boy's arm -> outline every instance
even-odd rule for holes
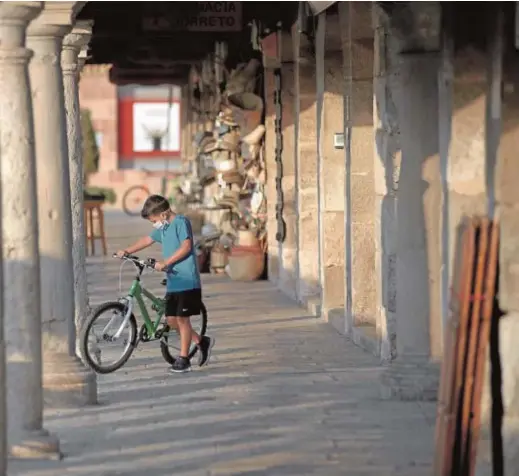
[[[178,220],[175,226],[178,239],[181,243],[179,247],[175,252],[175,253],[165,260],[162,264],[164,268],[166,268],[172,265],[181,260],[190,254],[192,250],[193,242],[191,228],[190,224],[185,218],[181,220]]]
[[[191,252],[192,246],[192,240],[189,238],[183,241],[180,246],[175,252],[174,254],[164,261],[163,266],[167,267],[181,260],[187,256]]]
[[[137,242],[123,250],[118,251],[117,254],[120,257],[124,256],[124,254],[132,254],[142,250],[152,245],[155,241],[149,235],[138,240]]]

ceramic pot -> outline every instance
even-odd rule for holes
[[[261,249],[257,246],[253,247],[239,246],[232,247],[232,250],[228,257],[228,273],[231,279],[237,281],[255,281],[262,275],[264,267],[264,255]]]
[[[240,247],[258,247],[259,245],[258,240],[253,232],[249,230],[239,230],[238,233],[236,245]]]

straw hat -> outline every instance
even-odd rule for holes
[[[243,142],[249,145],[256,145],[260,143],[265,134],[266,129],[264,125],[260,124],[255,128],[248,134],[242,138],[242,142]]]
[[[223,158],[214,162],[215,168],[218,172],[224,173],[236,170],[237,167],[236,160],[235,160],[231,158]]]
[[[216,171],[214,170],[210,170],[200,178],[200,183],[201,187],[205,187],[209,185],[215,181],[216,179]]]
[[[231,108],[228,107],[218,114],[216,121],[222,124],[224,124],[230,127],[237,127],[238,125],[235,120],[233,116],[233,112]]]
[[[226,94],[228,97],[235,94],[252,91],[254,90],[256,84],[256,80],[261,63],[258,59],[252,58],[246,63],[239,64],[236,69],[233,70],[229,76],[226,87]]]
[[[227,134],[224,136],[216,140],[213,137],[211,142],[209,142],[203,150],[203,152],[208,154],[218,150],[224,150],[234,152],[238,151],[239,138],[236,136]]]
[[[228,184],[236,184],[242,187],[245,181],[245,179],[243,175],[238,172],[239,171],[233,170],[235,171],[231,171],[222,173],[222,179]]]
[[[232,208],[237,208],[239,204],[239,194],[240,193],[236,192],[225,191],[223,196],[219,199],[217,201],[219,206],[226,206]]]
[[[195,134],[193,138],[193,142],[196,147],[201,147],[201,144],[208,140],[212,138],[212,133],[207,131],[200,131]]]

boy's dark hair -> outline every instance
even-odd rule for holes
[[[160,195],[152,195],[147,198],[144,204],[141,213],[141,217],[144,219],[149,219],[149,217],[162,213],[170,209],[170,205],[167,199]]]

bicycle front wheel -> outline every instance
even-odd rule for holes
[[[108,302],[97,307],[83,327],[80,336],[80,351],[87,364],[96,372],[102,374],[112,373],[122,367],[130,357],[135,348],[137,340],[137,325],[135,317],[131,314],[127,323],[121,331],[120,335],[116,337],[123,323],[128,308],[121,302]]]
[[[160,342],[161,353],[165,361],[171,365],[173,365],[180,352],[180,338],[178,329],[170,329],[169,326],[166,326]],[[201,305],[201,311],[199,315],[190,317],[193,330],[201,336],[206,335],[207,323],[207,311],[203,302]],[[196,353],[198,348],[192,341],[189,353],[190,360]]]
[[[148,188],[144,186],[137,185],[129,188],[123,196],[122,203],[123,209],[126,214],[130,216],[138,216],[146,199],[150,196],[150,192]]]

